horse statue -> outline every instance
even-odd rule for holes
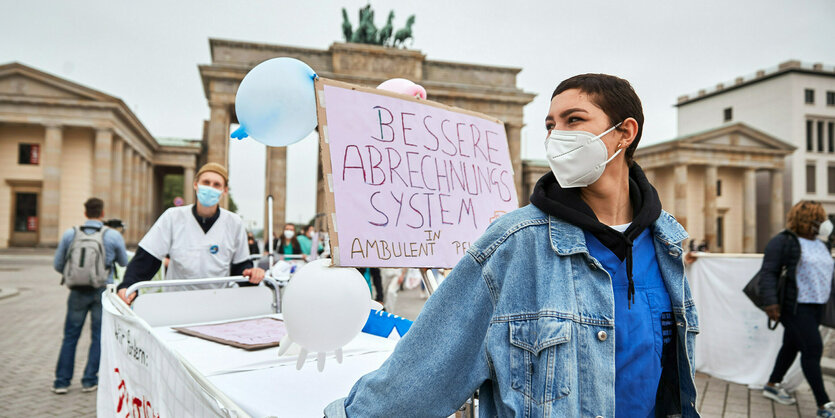
[[[350,42],[352,38],[353,30],[352,25],[348,17],[347,11],[343,6],[342,11],[343,19],[342,28],[343,34],[345,38],[345,42]]]
[[[353,32],[350,42],[355,43],[374,44],[377,40],[377,29],[373,22],[374,18],[374,12],[369,4],[359,10],[359,21],[357,30]]]
[[[386,25],[381,28],[378,33],[378,38],[376,44],[383,46],[388,46],[393,34],[393,27],[394,11],[390,11],[387,21]]]
[[[407,20],[405,27],[399,30],[395,33],[393,46],[397,47],[398,45],[405,48],[404,44],[407,39],[411,40],[413,45],[414,40],[412,34],[412,26],[415,22],[415,16],[411,15]]]

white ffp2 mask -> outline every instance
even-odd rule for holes
[[[818,234],[821,240],[827,241],[829,237],[833,230],[833,223],[828,219],[820,224]]]
[[[565,131],[553,130],[545,142],[547,160],[558,182],[562,188],[584,187],[593,183],[599,179],[608,163],[616,157],[623,149],[618,149],[609,159],[607,149],[601,138],[622,124],[618,123],[598,136],[584,131]]]

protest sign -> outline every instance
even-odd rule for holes
[[[102,417],[116,417],[149,418],[195,416],[206,417],[224,417],[229,415],[195,380],[172,352],[155,338],[147,324],[135,317],[122,315],[116,308],[111,300],[116,295],[105,292],[102,302],[101,353],[97,399],[97,416]]]
[[[322,161],[334,265],[360,267],[453,267],[473,241],[479,237],[493,220],[518,207],[513,173],[504,126],[500,120],[476,113],[377,89],[371,89],[320,78],[315,82]]]

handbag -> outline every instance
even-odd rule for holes
[[[743,290],[746,296],[761,310],[765,312],[766,306],[759,293],[759,286],[762,270],[759,270],[746,285]],[[782,307],[784,299],[786,280],[786,269],[784,266],[777,282],[778,292],[778,304]],[[827,307],[825,318],[832,318],[832,326],[835,327],[835,298],[830,297],[830,303]],[[773,321],[768,317],[767,325],[770,330],[775,330],[780,321]],[[830,310],[831,303],[831,316],[828,315]]]

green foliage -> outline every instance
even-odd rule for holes
[[[174,206],[173,201],[175,197],[181,197],[185,198],[184,194],[183,185],[184,178],[182,174],[166,174],[163,179],[162,201],[164,210]],[[193,192],[190,189],[189,192]]]

